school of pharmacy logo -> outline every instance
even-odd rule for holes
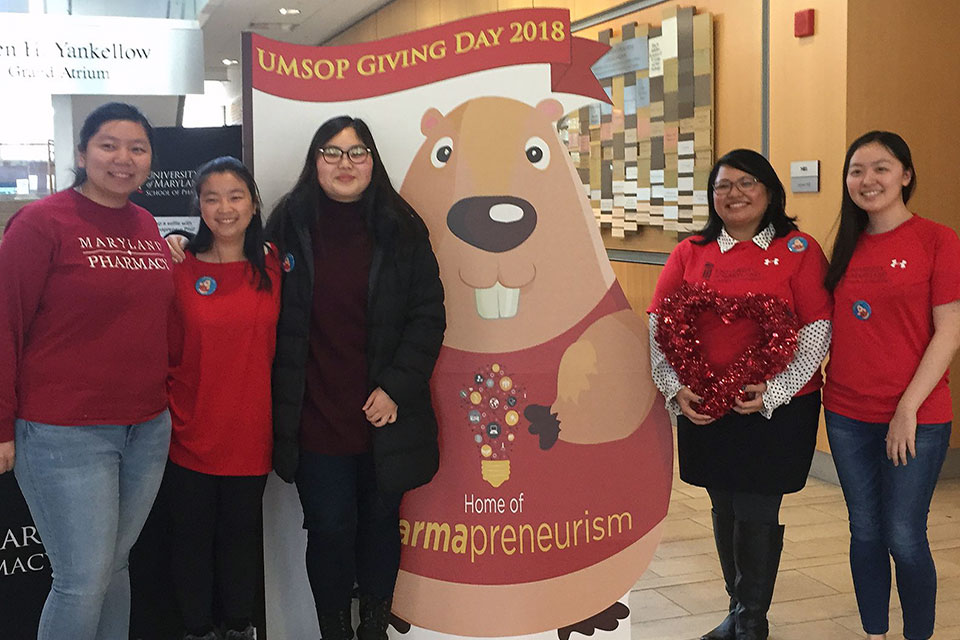
[[[287,253],[284,257],[282,263],[282,267],[283,271],[288,273],[292,271],[295,265],[295,259],[292,253]]]
[[[215,279],[209,276],[202,276],[195,282],[195,289],[197,293],[203,296],[208,296],[214,293],[217,287]]]
[[[808,241],[804,238],[800,236],[792,237],[788,242],[788,248],[790,252],[798,253],[805,251],[808,247]]]
[[[870,318],[872,314],[871,306],[865,301],[859,300],[854,303],[852,310],[855,317],[860,320],[866,320]]]

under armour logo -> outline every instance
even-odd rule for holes
[[[771,264],[775,265],[779,265],[779,258],[776,258],[770,259],[769,258],[764,260],[764,264],[769,267]]]
[[[901,260],[893,259],[889,265],[893,268],[898,268],[905,269],[907,264],[907,260]]]

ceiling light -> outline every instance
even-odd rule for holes
[[[260,31],[281,30],[279,31],[290,32],[297,28],[298,25],[290,22],[251,22],[248,27],[248,30]]]
[[[223,60],[222,58],[222,63],[226,66],[230,66],[239,64],[239,61],[235,59],[231,59],[225,58]]]
[[[287,16],[285,15],[298,15],[302,12],[298,9],[292,8],[281,8],[278,10],[281,15]]]

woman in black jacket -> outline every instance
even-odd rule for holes
[[[280,248],[283,267],[282,298],[273,375],[274,469],[286,482],[296,482],[308,535],[306,564],[324,640],[347,640],[353,637],[349,605],[355,580],[360,588],[360,624],[356,632],[361,640],[384,640],[400,558],[399,507],[403,492],[430,481],[438,466],[437,428],[428,382],[441,346],[445,324],[442,286],[424,222],[392,187],[369,129],[362,120],[341,115],[322,124],[311,141],[302,171],[293,189],[282,198],[269,219],[266,233]]]

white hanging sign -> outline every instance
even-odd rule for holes
[[[132,95],[184,95],[190,93],[203,93],[204,61],[202,33],[197,21],[160,19],[5,13],[0,24],[0,91],[31,91],[53,94]]]

